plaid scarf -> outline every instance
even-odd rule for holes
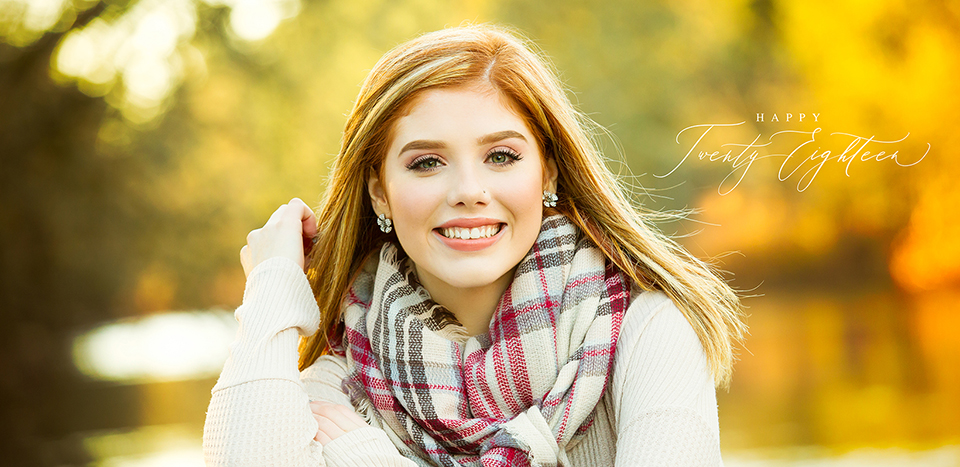
[[[568,465],[565,451],[583,436],[594,420],[595,408],[606,389],[621,324],[630,299],[628,278],[606,260],[602,253],[566,217],[559,215],[544,219],[539,236],[527,256],[518,264],[513,281],[498,303],[487,334],[467,338],[451,312],[434,302],[418,282],[409,261],[399,260],[396,246],[388,242],[354,282],[345,304],[344,317],[348,375],[342,387],[372,424],[384,429],[403,455],[423,465],[461,466]]]

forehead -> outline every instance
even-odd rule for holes
[[[533,136],[511,99],[491,86],[472,86],[466,87],[429,89],[419,92],[406,108],[404,113],[396,120],[392,133],[392,146],[401,140],[418,139],[474,138],[491,133],[506,130],[515,130],[529,137]]]

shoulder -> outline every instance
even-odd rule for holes
[[[671,342],[699,348],[702,353],[702,347],[697,336],[687,319],[671,298],[661,291],[644,291],[635,289],[631,294],[631,301],[623,321],[620,337],[618,343],[617,351],[629,350],[637,344],[640,339],[664,341],[664,345]]]
[[[635,295],[624,319],[616,349],[611,388],[616,405],[621,406],[625,402],[650,408],[660,406],[684,406],[692,408],[701,413],[716,413],[713,379],[701,341],[684,314],[665,293],[658,291],[645,291]]]
[[[682,311],[664,292],[648,292],[635,293],[625,316],[617,345],[608,394],[619,439],[632,441],[617,446],[617,458],[633,465],[719,465],[719,426],[714,379],[698,336]]]

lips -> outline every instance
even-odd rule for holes
[[[450,227],[437,229],[438,233],[447,238],[467,240],[485,238],[491,237],[499,233],[503,224],[493,224],[476,227]]]
[[[437,227],[440,229],[455,227],[468,228],[479,227],[489,225],[501,224],[503,222],[497,219],[491,218],[481,218],[459,218],[448,221]]]
[[[462,251],[476,251],[484,249],[496,243],[501,237],[507,225],[495,219],[483,218],[462,218],[452,220],[434,229],[434,233],[443,244],[455,250]]]

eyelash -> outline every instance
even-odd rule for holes
[[[432,167],[421,167],[422,164],[426,162],[436,162],[439,164],[439,160],[436,156],[430,155],[424,155],[417,158],[408,165],[406,169],[421,172],[427,172],[432,170],[436,168],[436,166]]]
[[[502,154],[506,156],[507,160],[501,163],[496,163],[496,165],[503,167],[511,165],[516,162],[521,160],[522,156],[517,152],[512,149],[504,147],[499,147],[501,148],[496,148],[488,153],[487,159],[489,159],[495,155]]]
[[[522,160],[522,156],[517,152],[509,148],[500,147],[489,152],[485,158],[489,160],[493,156],[502,154],[507,157],[506,161],[494,164],[500,167],[505,167],[513,164],[518,161]],[[422,163],[433,162],[440,163],[439,158],[433,155],[424,155],[413,160],[406,169],[421,172],[427,172],[437,168],[437,166],[429,167],[422,167]]]

